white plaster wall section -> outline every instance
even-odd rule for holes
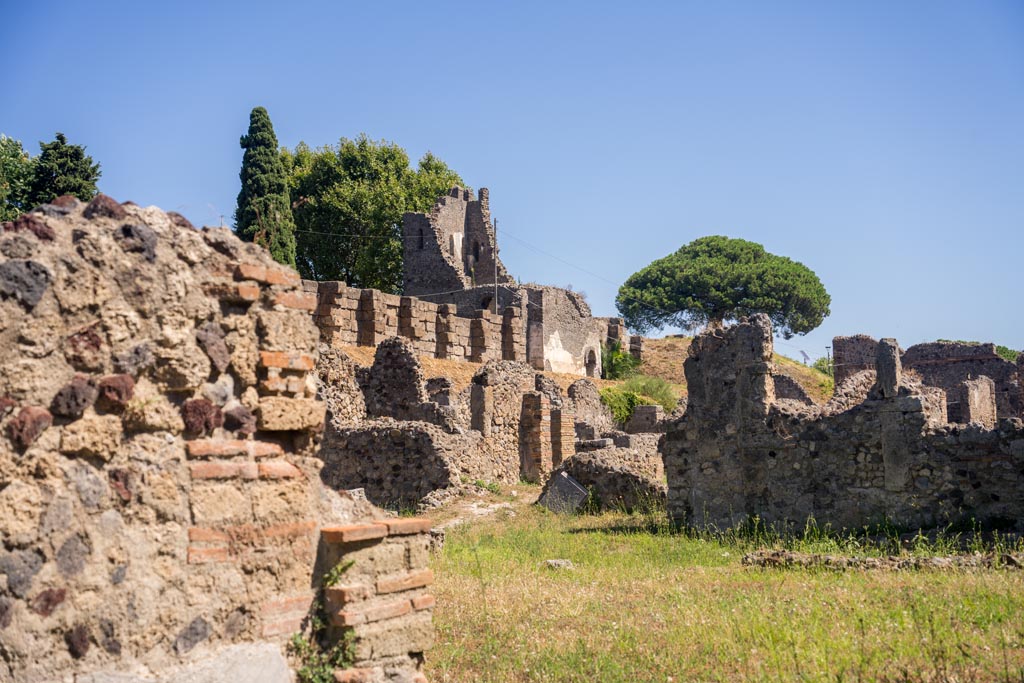
[[[455,261],[460,263],[462,260],[462,254],[463,234],[456,233],[450,235],[449,251]]]
[[[576,358],[563,346],[559,332],[557,330],[546,339],[544,345],[544,354],[545,370],[556,372],[580,374],[584,374],[585,369],[581,358]]]

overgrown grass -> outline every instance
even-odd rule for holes
[[[793,534],[780,534],[755,522],[724,534],[672,531],[661,514],[562,517],[532,506],[449,530],[443,553],[435,559],[438,641],[427,657],[430,681],[791,681],[1024,681],[1024,572],[1004,570],[891,572],[754,569],[741,566],[742,554],[755,548],[782,547],[810,552],[885,553],[887,532],[904,552],[935,554],[964,544],[952,535],[900,541],[895,530],[869,529],[858,535],[838,534],[811,524]],[[544,559],[571,559],[575,570],[552,570],[543,565]],[[984,543],[979,533],[967,531],[968,542]]]
[[[632,392],[649,399],[662,406],[667,413],[673,412],[678,402],[679,397],[668,382],[662,378],[643,375],[634,375],[626,380],[622,385],[621,390]]]

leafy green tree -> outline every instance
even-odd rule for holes
[[[829,313],[830,297],[814,272],[798,262],[766,252],[761,244],[720,236],[708,236],[694,241],[668,256],[657,260],[628,278],[619,290],[616,300],[618,310],[628,327],[640,333],[670,325],[691,329],[707,324],[719,325],[725,321],[761,312],[769,315],[776,332],[786,338],[815,329]]]
[[[272,124],[267,109],[255,106],[250,115],[250,123],[247,134],[240,139],[240,146],[245,150],[240,173],[241,185],[235,215],[235,229],[240,238],[257,243],[267,249],[273,258],[280,263],[295,267],[296,259],[295,225],[289,198],[287,177]]]
[[[812,367],[816,370],[822,373],[830,376],[834,376],[834,369],[833,362],[830,358],[822,356],[818,358],[813,362]]]
[[[4,135],[0,135],[0,221],[11,221],[30,208],[28,204],[28,192],[32,174],[32,160],[19,141]]]
[[[88,201],[97,194],[97,182],[101,175],[99,164],[94,163],[92,158],[86,154],[84,146],[68,144],[66,137],[58,131],[54,141],[40,144],[41,153],[32,163],[32,175],[27,196],[27,206],[31,207],[48,202],[62,195],[70,194],[84,201]]]
[[[318,280],[342,280],[355,287],[373,288],[396,293],[400,291],[402,276],[401,222],[404,212],[428,212],[439,197],[453,186],[463,184],[463,180],[442,161],[429,152],[421,159],[416,169],[411,169],[407,153],[393,142],[369,140],[365,134],[354,140],[342,138],[337,146],[313,149],[301,142],[293,151],[283,150],[282,155],[288,174],[292,203],[297,229],[297,268],[304,278]]]

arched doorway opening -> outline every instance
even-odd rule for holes
[[[591,349],[586,352],[585,364],[586,370],[586,377],[597,377],[597,359],[595,350]]]

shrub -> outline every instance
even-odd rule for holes
[[[649,400],[648,403],[661,405],[669,414],[677,407],[678,397],[668,381],[662,378],[644,375],[634,375],[626,380],[621,387],[624,391],[633,392]]]
[[[624,379],[636,373],[640,361],[623,349],[620,341],[613,341],[602,346],[602,378],[612,380]]]
[[[834,377],[834,363],[829,357],[819,357],[812,365],[813,369],[817,370],[831,377]]]
[[[632,391],[627,391],[617,387],[607,387],[600,392],[601,400],[610,410],[617,423],[624,425],[630,418],[636,406],[641,405],[647,405],[657,403],[651,399],[648,399]]]

